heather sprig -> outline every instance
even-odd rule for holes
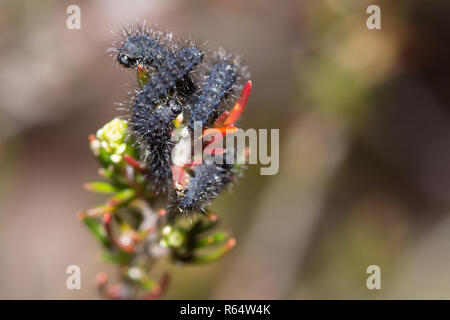
[[[181,215],[171,215],[166,212],[161,196],[157,196],[148,188],[145,169],[136,157],[139,153],[127,132],[128,128],[127,121],[117,118],[106,124],[93,135],[89,136],[91,149],[101,165],[99,173],[103,180],[86,183],[85,186],[89,191],[111,195],[103,204],[79,213],[79,217],[103,247],[103,259],[119,266],[119,278],[116,284],[108,285],[107,276],[103,273],[99,274],[97,281],[100,292],[106,297],[113,299],[158,298],[163,294],[169,280],[168,274],[164,274],[159,280],[154,280],[151,271],[155,262],[165,257],[170,257],[177,265],[213,262],[225,255],[235,244],[235,240],[228,231],[216,230],[219,222],[216,215],[209,212],[205,215],[195,215],[188,219]]]

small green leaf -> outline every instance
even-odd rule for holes
[[[136,197],[136,191],[132,189],[123,189],[117,193],[111,198],[108,200],[107,204],[111,206],[118,207],[125,205],[131,201]]]
[[[83,221],[91,231],[94,235],[105,247],[109,247],[111,244],[107,235],[106,231],[102,223],[101,219],[87,216],[83,218]]]
[[[195,235],[206,232],[217,226],[217,220],[211,221],[212,220],[207,220],[201,219],[203,220],[198,220],[192,227],[189,231],[190,234]]]
[[[152,280],[148,278],[146,279],[142,279],[139,283],[145,290],[149,291],[153,290],[156,286],[156,283]]]
[[[235,242],[234,238],[230,238],[227,242],[218,247],[213,250],[203,254],[198,255],[194,255],[190,261],[196,263],[207,263],[216,261],[222,257],[227,253],[234,247],[235,243]]]
[[[107,194],[115,193],[119,191],[119,189],[112,185],[106,182],[105,182],[93,181],[95,182],[86,183],[85,186],[86,189],[93,192]]]
[[[194,248],[203,248],[209,246],[214,245],[225,242],[229,237],[228,233],[224,231],[219,231],[211,235],[209,235],[197,240],[194,244]]]
[[[119,173],[121,172],[116,172],[117,170],[112,166],[111,166],[107,168],[102,168],[99,170],[99,174],[103,177],[111,180],[113,185],[115,186],[117,190],[126,188],[127,186],[127,182],[125,178]]]
[[[121,264],[126,264],[130,262],[132,258],[132,255],[126,252],[121,250],[116,250],[118,251],[106,251],[102,252],[102,258],[107,262],[111,262]]]
[[[111,165],[112,163],[111,158],[110,160],[110,155],[107,151],[102,148],[99,149],[98,159],[102,166],[105,168]]]

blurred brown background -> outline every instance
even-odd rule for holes
[[[114,103],[122,101],[131,75],[118,70],[105,51],[113,39],[110,32],[137,20],[157,23],[177,33],[191,34],[208,40],[212,47],[222,46],[232,51],[243,54],[250,68],[254,87],[241,128],[280,128],[280,172],[274,176],[260,176],[258,167],[252,165],[231,194],[224,194],[213,207],[237,239],[237,247],[220,262],[208,266],[170,267],[173,278],[166,298],[285,298],[289,299],[378,298],[450,298],[450,107],[449,67],[450,3],[445,1],[287,0],[283,1],[253,0],[7,1],[1,0],[0,10],[0,298],[74,299],[98,298],[94,283],[95,274],[104,270],[114,274],[114,267],[100,260],[100,247],[76,217],[76,211],[92,206],[104,198],[91,195],[82,188],[83,182],[96,179],[97,164],[88,147],[87,136],[118,114]],[[82,272],[82,290],[67,291],[65,269],[70,264],[80,265]],[[373,264],[381,266],[382,290],[366,289],[366,268]],[[381,6],[382,30],[368,30],[366,9],[371,3]],[[81,30],[68,30],[66,9],[71,3],[81,6]]]

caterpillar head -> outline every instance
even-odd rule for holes
[[[174,101],[173,99],[168,102],[168,105],[170,109],[171,114],[174,120],[182,111],[182,106]]]
[[[118,50],[117,61],[123,66],[127,68],[135,67],[136,65],[144,59],[141,48],[140,48],[138,39],[135,37],[130,37],[127,41],[126,40]]]

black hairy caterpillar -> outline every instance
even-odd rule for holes
[[[126,32],[129,36],[117,49],[117,61],[126,68],[141,66],[153,72],[148,81],[138,93],[131,111],[130,126],[134,136],[142,151],[142,156],[150,173],[149,177],[152,186],[155,191],[165,190],[171,181],[171,153],[173,146],[171,139],[171,133],[174,128],[172,122],[182,110],[181,105],[173,100],[185,94],[187,88],[192,88],[191,81],[187,76],[201,61],[204,54],[191,43],[175,52],[181,46],[171,42],[171,36],[162,36],[163,33],[137,27],[134,27],[134,31]]]
[[[172,54],[165,46],[161,45],[157,39],[151,38],[147,35],[138,35],[133,37],[128,38],[118,50],[117,60],[122,65],[128,68],[135,67],[139,64],[149,67],[158,68],[169,59]]]
[[[201,124],[201,128],[209,127],[216,121],[220,114],[226,110],[229,103],[228,99],[232,98],[236,93],[242,89],[242,80],[248,77],[247,68],[243,66],[239,57],[226,53],[223,49],[219,49],[213,56],[211,60],[212,65],[208,73],[204,75],[203,79],[189,102],[189,109],[190,113],[187,127],[192,132],[197,121]],[[194,167],[188,180],[188,186],[177,191],[177,196],[172,198],[171,206],[178,209],[180,213],[201,212],[205,212],[205,207],[211,203],[214,198],[218,196],[225,187],[233,182],[239,171],[233,164],[221,164],[205,163]],[[223,159],[234,159],[235,150],[226,150],[223,155]]]
[[[175,90],[178,82],[183,80],[192,69],[201,62],[202,54],[196,47],[192,47],[183,48],[177,55],[170,58],[167,63],[161,66],[143,87],[132,110],[131,127],[141,146],[144,151],[144,160],[151,174],[150,179],[155,191],[164,190],[171,180],[171,153],[173,146],[171,139],[171,133],[174,128],[172,122],[178,115],[182,111],[182,107],[172,99],[167,105],[161,102],[168,99],[170,91]]]
[[[145,66],[147,68],[158,68],[167,62],[173,55],[173,50],[175,47],[172,43],[172,34],[166,30],[161,30],[154,26],[154,28],[146,28],[145,23],[141,25],[134,23],[129,28],[120,30],[121,37],[122,38],[115,42],[112,47],[107,50],[109,52],[113,52],[116,56],[117,61],[123,66],[127,68],[135,68],[139,65]]]
[[[136,69],[139,66],[151,73],[160,68],[168,68],[168,70],[161,71],[160,74],[167,76],[161,80],[174,81],[169,76],[182,78],[177,72],[184,72],[185,75],[201,62],[204,53],[203,46],[198,43],[194,43],[193,39],[175,39],[170,31],[158,28],[155,24],[152,28],[146,28],[145,22],[141,25],[136,23],[132,24],[128,29],[121,29],[121,38],[113,44],[113,46],[106,51],[114,53],[116,61],[123,67]],[[178,81],[179,89],[182,94],[192,91],[193,81],[186,75],[182,81]],[[194,65],[189,66],[190,62]],[[183,70],[186,68],[190,70]]]
[[[208,74],[204,76],[204,80],[200,88],[195,94],[192,102],[191,113],[188,126],[191,131],[194,129],[194,122],[199,121],[203,127],[211,124],[223,110],[219,107],[223,102],[233,91],[237,91],[236,88],[241,76],[242,67],[238,58],[228,54],[225,51],[221,50],[215,54],[215,63]]]
[[[183,213],[200,212],[205,212],[205,206],[209,205],[215,197],[217,197],[224,188],[231,182],[235,175],[232,165],[226,164],[205,164],[207,163],[194,167],[193,175],[190,179],[188,187],[178,194],[171,206],[178,208],[179,212]]]
[[[174,208],[183,213],[205,212],[205,208],[236,176],[236,167],[232,164],[221,164],[207,163],[178,167],[171,162],[172,151],[176,143],[172,138],[175,129],[186,127],[191,132],[194,128],[194,122],[199,121],[204,129],[221,122],[226,123],[222,118],[228,114],[230,102],[242,88],[242,80],[248,76],[245,68],[238,57],[227,53],[221,48],[209,56],[191,41],[183,42],[173,38],[171,33],[146,29],[135,25],[130,30],[124,32],[125,39],[113,48],[117,60],[122,67],[137,69],[139,79],[139,70],[145,70],[147,75],[145,83],[141,83],[141,88],[137,92],[129,111],[130,132],[141,150],[141,156],[149,173],[148,178],[154,192],[174,190],[168,204],[168,208]],[[238,102],[229,114],[233,125],[246,105],[239,107]],[[183,183],[181,183],[173,176],[174,172],[181,173]],[[202,74],[200,78],[193,77],[193,71]],[[208,64],[206,72],[197,68]],[[235,150],[226,150],[224,154],[234,154]],[[232,114],[237,105],[239,111]]]
[[[145,163],[150,172],[149,179],[154,190],[158,194],[160,190],[165,191],[166,186],[170,184],[172,176],[171,167],[171,152],[174,144],[171,138],[171,133],[174,128],[173,121],[181,112],[182,108],[175,100],[171,100],[165,105],[155,107],[154,105],[146,103],[148,101],[142,93],[137,97],[137,101],[133,108],[133,114],[130,122],[134,137],[139,146]]]

